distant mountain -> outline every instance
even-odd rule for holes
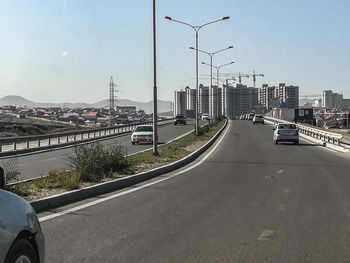
[[[6,96],[0,99],[0,105],[4,106],[6,105],[10,105],[22,107],[27,107],[31,108],[38,107],[53,107],[84,108],[92,107],[96,108],[103,108],[109,106],[109,100],[104,100],[94,103],[90,104],[86,103],[72,103],[68,102],[64,103],[44,103],[34,102],[26,99],[20,96],[16,96],[10,95],[12,96]],[[130,100],[124,99],[118,99],[115,103],[115,105],[120,106],[136,106],[137,110],[141,109],[148,113],[153,113],[153,101],[147,102],[138,102]],[[158,112],[167,112],[171,110],[171,102],[169,101],[158,100]]]

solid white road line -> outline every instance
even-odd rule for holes
[[[211,151],[204,156],[204,158],[199,161],[195,164],[185,169],[165,178],[160,179],[154,182],[153,182],[140,186],[130,189],[124,191],[110,196],[106,197],[81,205],[56,213],[54,213],[50,215],[44,216],[39,218],[39,222],[43,222],[58,217],[86,208],[96,205],[100,203],[105,202],[112,199],[129,194],[130,193],[149,187],[153,185],[164,181],[181,174],[195,168],[196,167],[201,164],[215,151],[222,141],[230,127],[230,121],[229,124],[224,133]]]

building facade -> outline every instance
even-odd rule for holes
[[[209,114],[209,87],[205,86],[201,84],[199,86],[199,95],[198,97],[199,101],[198,110],[198,114]]]
[[[275,88],[274,92],[274,96],[275,98],[279,98],[281,104],[280,107],[285,108],[290,108],[295,109],[299,108],[299,88],[300,87],[291,85],[286,87],[285,83],[280,83],[278,87]]]
[[[338,93],[333,93],[333,91],[331,90],[324,90],[322,93],[322,107],[327,109],[331,109],[335,108],[339,109],[343,109],[343,95]]]
[[[196,107],[196,89],[191,89],[187,86],[185,89],[186,95],[186,110],[191,110],[195,111]]]
[[[223,95],[222,88],[218,88],[217,86],[213,86],[211,90],[212,91],[212,95],[211,97],[212,103],[210,103],[209,108],[209,114],[212,118],[216,118],[222,115],[223,113]]]
[[[242,115],[252,112],[252,106],[253,88],[247,86],[242,84],[236,84],[236,87],[230,86],[224,86],[223,93],[223,110],[224,116],[231,119],[235,119]]]
[[[186,108],[186,92],[184,91],[175,91],[174,108],[174,116],[175,116],[179,114],[185,114]]]
[[[274,96],[274,91],[275,87],[269,87],[268,84],[263,84],[261,88],[259,88],[258,93],[258,104],[263,106],[267,109],[271,108],[270,104],[269,106],[271,100]]]

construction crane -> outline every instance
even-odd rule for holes
[[[264,74],[257,74],[256,75],[255,70],[253,70],[253,75],[252,73],[253,79],[253,86],[255,89],[256,85],[256,77],[264,77]]]
[[[239,84],[243,83],[242,82],[242,77],[250,78],[249,77],[249,75],[247,74],[242,74],[239,72],[238,74],[234,74],[234,77],[236,75],[237,76],[239,80]]]

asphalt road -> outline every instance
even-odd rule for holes
[[[350,262],[350,168],[349,155],[337,153],[303,141],[298,145],[285,144],[273,145],[271,125],[254,125],[249,121],[231,121],[227,131],[218,145],[205,161],[201,158],[191,170],[189,165],[182,173],[174,172],[153,180],[155,184],[145,187],[149,182],[110,194],[110,200],[103,202],[103,197],[99,197],[79,203],[88,206],[90,201],[99,200],[101,203],[40,222],[46,238],[47,262],[208,262],[243,262],[284,262]],[[41,214],[38,217],[49,216],[78,204]]]
[[[0,164],[12,159],[19,171],[21,180],[31,178],[39,177],[48,174],[48,171],[69,168],[69,158],[73,153],[72,148],[65,148],[63,149],[56,149],[39,153],[20,155],[16,157],[2,158],[0,160]],[[178,126],[171,125],[161,126],[158,128],[159,136],[159,143],[161,144],[171,140],[194,129],[194,120],[188,121],[187,125],[176,125]],[[118,136],[114,138],[101,141],[101,144],[106,145],[116,142],[118,142],[125,146],[129,154],[148,149],[152,149],[152,145],[146,144],[132,145],[130,139],[130,133],[122,136]],[[200,125],[204,124],[204,121],[200,121]]]

